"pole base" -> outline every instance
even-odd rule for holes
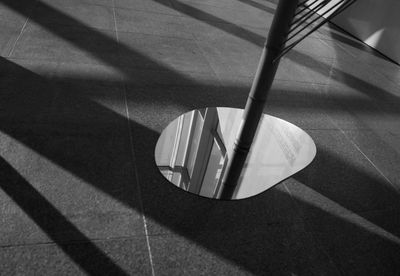
[[[208,198],[220,199],[224,184],[223,178],[226,174],[228,161],[232,154],[234,144],[242,119],[243,109],[220,107],[210,107],[191,111],[180,116],[170,123],[163,131],[157,143],[155,150],[155,158],[156,164],[163,176],[174,185],[185,191]],[[311,137],[300,128],[279,118],[264,114],[261,118],[255,138],[242,168],[234,168],[242,171],[233,193],[231,200],[243,199],[254,196],[263,192],[303,169],[310,164],[316,154],[316,147]]]

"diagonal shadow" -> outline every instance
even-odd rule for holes
[[[293,191],[297,207],[303,210],[303,215],[305,219],[305,227],[311,234],[314,241],[325,250],[322,254],[326,254],[331,263],[335,264],[338,271],[329,273],[328,266],[322,272],[316,274],[343,275],[397,275],[400,271],[400,267],[397,260],[400,252],[400,238],[398,219],[398,210],[388,210],[385,212],[376,212],[372,211],[360,212],[355,212],[345,208],[338,203],[333,201],[319,191],[322,189],[314,190],[296,179],[297,181],[291,183],[290,186]],[[358,179],[358,172],[354,175]],[[357,181],[359,185],[363,185]]]
[[[292,56],[291,61],[307,67],[307,68],[327,77],[327,81],[336,81],[345,85],[367,96],[371,99],[371,103],[374,101],[379,101],[379,102],[388,104],[390,106],[393,102],[393,106],[397,106],[400,102],[400,98],[399,97],[380,87],[371,83],[367,80],[361,79],[361,77],[356,76],[351,73],[346,72],[337,67],[333,67],[330,64],[319,61],[314,58],[302,53],[295,51]],[[310,68],[310,63],[314,65]],[[346,64],[342,65],[345,69]],[[340,61],[338,66],[341,67]],[[333,74],[329,73],[333,71]]]
[[[331,23],[330,28],[334,30],[329,33],[330,37],[336,41],[338,41],[357,49],[364,51],[368,51],[371,55],[373,55],[382,56],[376,52],[369,46],[365,45],[360,41],[359,41],[355,38],[350,38],[348,34],[344,34],[338,27],[332,24]]]
[[[321,221],[329,220],[329,227],[343,229],[339,236],[337,232],[330,232],[328,226],[324,230],[323,236],[316,240],[331,250],[333,258],[339,268],[343,262],[347,266],[364,267],[370,255],[364,253],[365,248],[376,251],[379,247],[389,249],[376,258],[384,263],[391,262],[400,248],[398,244],[378,234],[371,234],[369,229],[345,220],[327,212],[323,202],[314,203],[315,198],[311,197],[299,206],[293,206],[289,196],[282,190],[280,185],[276,188],[248,200],[236,202],[218,202],[210,201],[190,195],[178,190],[157,175],[158,171],[151,163],[153,150],[158,138],[137,132],[134,137],[138,146],[137,158],[142,161],[138,166],[139,171],[147,172],[140,175],[141,182],[147,184],[142,187],[143,199],[145,203],[145,213],[149,215],[148,231],[154,235],[152,247],[154,255],[161,253],[158,244],[180,248],[184,247],[181,241],[163,236],[163,243],[156,235],[167,234],[171,231],[215,252],[258,276],[270,273],[287,275],[290,271],[297,275],[308,275],[313,274],[306,267],[312,268],[316,257],[315,247],[319,248],[312,237],[309,241],[301,227],[304,222],[308,227],[307,231],[318,231]],[[346,208],[349,213],[355,213],[397,237],[400,236],[396,223],[384,223],[377,217],[369,218],[365,212],[371,208],[399,209],[399,196],[389,189],[381,189],[386,183],[373,172],[352,165],[352,160],[343,160],[328,151],[320,151],[312,167],[306,169],[300,174],[293,178],[312,187],[317,191]],[[347,248],[338,248],[333,251],[331,241],[345,241],[347,237],[361,237],[364,245],[357,248],[350,246],[354,243],[350,240],[346,241]],[[358,256],[356,261],[352,263],[340,258],[339,250],[351,256]],[[174,265],[166,258],[161,258],[167,265]],[[320,275],[330,270],[321,268]],[[392,266],[393,270],[399,269],[398,265]],[[162,225],[167,225],[169,230],[164,229]],[[377,197],[379,193],[380,202],[376,202]],[[350,194],[354,191],[364,192]],[[298,247],[299,240],[302,245]],[[295,246],[289,250],[290,245]],[[307,255],[307,260],[302,258]]]
[[[238,1],[249,5],[256,8],[267,12],[273,14],[275,11],[275,9],[261,4],[253,0],[238,0]]]
[[[300,52],[292,49],[292,55],[286,55],[285,57],[289,59],[293,62],[303,66],[312,71],[329,77],[333,80],[340,81],[355,89],[360,90],[360,87],[363,88],[362,92],[375,99],[379,99],[388,100],[388,102],[394,102],[396,107],[400,103],[400,99],[384,89],[372,84],[361,78],[345,72],[339,68],[330,68],[330,65],[326,64],[315,58]],[[189,5],[178,1],[171,1],[174,9],[196,19],[228,33],[243,39],[258,46],[263,46],[265,38],[253,32],[214,16]],[[332,76],[328,75],[331,69],[337,73]],[[159,0],[152,0],[158,3],[165,5],[166,4]],[[217,24],[218,21],[224,24]],[[350,43],[347,39],[346,43]]]
[[[265,41],[265,37],[251,31],[240,26],[234,24],[218,17],[205,12],[201,10],[191,6],[185,3],[177,1],[170,1],[173,9],[186,15],[193,18],[206,23],[214,27],[224,31],[235,36],[250,42],[258,46],[262,46]],[[151,0],[165,6],[167,6],[167,4],[161,0]]]
[[[218,203],[201,199],[193,200],[193,197],[181,192],[177,192],[171,185],[167,185],[156,169],[153,163],[153,150],[159,134],[137,123],[131,122],[137,149],[138,170],[141,183],[145,183],[142,188],[145,212],[152,220],[149,226],[151,233],[158,233],[157,225],[160,224],[231,260],[235,261],[240,266],[249,271],[259,274],[266,273],[262,268],[271,269],[265,259],[254,259],[252,250],[256,248],[261,256],[269,256],[273,258],[275,253],[282,249],[282,244],[267,243],[272,239],[267,236],[272,233],[266,230],[272,224],[280,225],[280,219],[273,218],[276,208],[284,202],[290,201],[285,194],[275,190],[248,201],[232,203]],[[77,159],[71,160],[62,147],[54,151],[46,147],[46,142],[51,142],[52,136],[40,141],[35,140],[35,134],[23,133],[19,132],[16,126],[10,123],[2,125],[2,130],[66,169],[81,177],[91,184],[117,199],[134,208],[139,209],[137,202],[131,197],[132,193],[124,194],[115,192],[115,187],[110,187],[108,179],[109,168],[107,164],[99,163],[98,158],[92,156],[92,151],[87,149],[85,143],[79,144],[73,148],[73,153]],[[84,96],[79,96],[78,90],[73,100],[68,94],[69,90],[55,89],[53,81],[43,82],[42,78],[25,71],[21,67],[13,69],[20,72],[15,81],[29,81],[29,74],[34,83],[43,83],[33,93],[38,99],[25,111],[17,108],[17,119],[24,119],[27,114],[35,115],[40,110],[46,110],[47,105],[52,106],[53,99],[60,99],[60,95],[65,97],[60,101],[72,112],[79,110],[74,106],[78,105],[85,111],[90,110],[99,121],[114,122],[126,122],[126,119],[88,99]],[[52,125],[52,129],[56,131],[66,127],[63,132],[72,131],[76,122],[70,125],[63,126]],[[288,209],[281,211],[280,215],[294,218],[292,211]],[[113,41],[100,35],[96,38],[105,43],[116,43]],[[90,51],[89,47],[82,42],[76,41],[77,45]],[[289,263],[294,261],[288,257],[296,257],[292,254],[282,256]],[[134,93],[133,99],[140,102],[142,95]],[[93,167],[82,165],[93,163],[93,159],[96,163],[94,172]],[[105,59],[110,65],[117,65],[114,60]],[[366,175],[363,171],[355,170],[351,173]],[[137,55],[134,51],[126,49],[126,54]],[[26,107],[25,100],[21,97],[21,107]],[[127,185],[120,187],[125,192],[130,189]],[[251,237],[246,233],[253,233],[258,231],[258,235]],[[301,268],[294,266],[290,268],[295,272]],[[33,88],[27,86],[23,91],[28,91]],[[39,133],[45,129],[39,128],[35,130]],[[94,53],[101,59],[102,53]],[[212,103],[213,99],[209,98],[206,103]],[[50,26],[56,32],[57,26]],[[176,76],[175,72],[171,72],[171,77]],[[234,230],[227,235],[226,230]],[[179,104],[183,99],[176,98]],[[218,235],[219,229],[224,234]],[[101,149],[100,144],[95,147]],[[346,163],[342,166],[350,166]],[[239,248],[244,250],[235,250]]]
[[[146,212],[152,220],[167,226],[176,232],[192,240],[237,263],[245,269],[261,275],[268,271],[284,269],[272,261],[266,263],[264,259],[254,259],[251,250],[255,250],[262,256],[270,256],[270,260],[276,259],[275,251],[285,253],[279,257],[293,265],[289,266],[292,271],[298,271],[293,261],[289,262],[290,258],[295,258],[294,252],[280,244],[274,244],[273,239],[286,239],[279,231],[280,227],[288,227],[297,233],[289,239],[297,237],[306,240],[305,234],[292,225],[282,225],[280,218],[274,218],[272,213],[277,212],[294,220],[293,214],[287,210],[279,210],[275,207],[291,200],[279,191],[273,191],[247,202],[241,202],[237,204],[221,204],[196,200],[191,197],[176,191],[163,181],[162,177],[154,170],[152,153],[159,134],[142,127],[138,127],[135,123],[136,137],[143,141],[144,152],[139,152],[139,171],[144,171],[147,176],[141,173],[140,177],[143,183],[154,183],[145,186],[144,193],[146,205]],[[15,134],[20,139],[54,161],[71,171],[91,181],[91,184],[101,187],[99,179],[93,179],[83,173],[90,167],[71,167],[65,156],[64,147],[54,154],[46,147],[40,148],[25,139],[27,137],[19,137]],[[90,150],[79,147],[74,152],[79,155],[79,164],[86,164],[101,159],[90,154]],[[350,235],[366,235],[364,231],[335,219],[336,223],[351,229],[346,232]],[[89,108],[97,116],[102,118],[115,117],[112,113],[98,106],[96,110]],[[93,172],[101,178],[107,178],[109,169],[97,161],[98,169]],[[38,79],[37,83],[45,83],[38,90],[49,91],[50,83],[37,76],[30,76]],[[43,109],[46,104],[44,96],[37,101],[43,106],[35,106],[31,111]],[[379,241],[378,245],[387,247],[391,244],[386,241],[377,238],[373,241]],[[91,102],[83,98],[78,101],[85,106],[93,106]],[[104,183],[103,190],[112,195],[112,189]],[[25,73],[24,75],[18,75],[27,82],[32,83]],[[230,228],[233,233],[227,234],[223,232]],[[180,208],[192,211],[184,214]],[[138,95],[135,99],[139,101],[144,97]],[[74,103],[62,102],[67,105],[74,105]],[[131,201],[130,206],[136,206],[135,202]],[[164,206],[165,211],[160,210],[159,206]],[[265,218],[264,222],[260,224],[260,218]],[[326,159],[336,160],[328,155]],[[52,227],[49,231],[59,231]],[[150,165],[152,169],[147,168],[144,164]],[[54,137],[47,137],[49,142]],[[79,87],[78,83],[71,87]],[[271,209],[271,213],[264,212]],[[299,262],[305,260],[297,258]],[[158,179],[155,185],[154,178]],[[272,227],[273,230],[265,231]],[[13,74],[16,70],[10,70]],[[52,234],[57,236],[57,232]]]
[[[295,196],[299,208],[303,210],[303,214],[307,226],[328,253],[342,274],[355,274],[396,275],[400,270],[400,266],[395,260],[400,252],[400,235],[398,221],[400,207],[399,202],[399,194],[368,162],[349,142],[345,143],[336,141],[334,137],[330,138],[326,137],[323,141],[327,145],[318,145],[318,154],[312,165],[293,177],[306,188],[301,188],[297,185],[290,188]],[[334,150],[340,146],[339,154]]]
[[[136,75],[128,68],[122,67],[120,63],[127,57],[131,57],[134,61],[133,67],[143,68],[142,65],[157,70],[167,71],[171,78],[185,79],[185,76],[177,72],[173,71],[157,62],[146,57],[122,43],[117,42],[114,38],[110,37],[99,30],[86,26],[79,21],[38,0],[34,9],[40,10],[40,13],[32,12],[22,8],[20,3],[10,0],[1,0],[6,6],[23,15],[47,30],[77,47],[89,53],[105,63],[122,72],[125,76],[131,80],[137,80]],[[81,32],[86,36],[79,36],[75,37],[71,32],[67,32],[65,26],[75,27],[77,32]],[[57,18],[57,24],[52,24],[45,15],[51,15],[51,18]],[[104,47],[100,47],[97,45],[104,45]]]
[[[12,167],[0,156],[0,187],[34,222],[77,264],[89,275],[96,275],[100,272],[110,275],[128,275],[108,257],[70,222],[42,195],[35,189]],[[65,236],[68,232],[68,243],[66,243]],[[71,240],[80,242],[72,245]]]

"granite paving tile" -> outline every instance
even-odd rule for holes
[[[0,30],[0,56],[5,57],[9,55],[12,50],[24,24],[24,22],[17,23],[12,25],[7,23],[9,21],[4,21],[0,18],[0,24],[2,27]]]
[[[110,30],[114,30],[114,20],[112,7],[100,5],[90,5],[79,3],[74,4],[76,5],[62,5],[53,7],[45,3],[40,2],[33,12],[32,18],[39,19],[42,24],[47,25],[58,25],[80,27],[83,23],[86,27]]]
[[[342,54],[345,53],[350,54],[353,48],[355,49],[368,51],[366,45],[362,42],[343,30],[338,28],[336,25],[330,24],[332,25],[327,25],[329,32],[321,32],[320,38],[323,42],[325,44],[336,50],[340,50]]]
[[[171,234],[175,234],[192,239],[197,239],[203,235],[213,235],[217,233],[221,235],[228,235],[233,232],[239,233],[245,235],[253,230],[266,231],[269,227],[274,226],[290,227],[290,225],[301,222],[300,214],[293,203],[290,197],[282,186],[271,189],[256,197],[243,202],[227,203],[223,203],[202,199],[183,191],[179,190],[170,183],[160,177],[157,177],[158,183],[151,183],[145,176],[140,175],[141,183],[146,183],[146,186],[142,188],[143,196],[144,208],[147,220],[147,228],[150,235]],[[163,208],[160,207],[153,202],[159,202],[163,204]],[[141,170],[145,166],[138,166]],[[158,173],[155,169],[151,172]]]
[[[368,127],[363,125],[351,111],[347,109],[344,103],[342,103],[346,101],[343,98],[335,96],[326,92],[328,90],[332,88],[323,87],[325,88],[321,88],[322,93],[323,103],[325,113],[330,119],[332,124],[334,124],[335,128],[342,129],[342,130],[347,129],[363,129]],[[351,97],[348,98],[351,99]]]
[[[323,93],[325,86],[311,83],[307,82],[299,82],[291,80],[280,80],[278,79],[273,81],[270,91],[268,95],[268,100],[276,102],[286,102],[307,103],[320,104],[325,103]]]
[[[347,59],[343,58],[338,58],[333,65],[332,78],[336,80],[347,84],[356,88],[363,89],[365,94],[371,97],[375,97],[376,100],[383,99],[383,100],[387,99],[391,100],[393,98],[399,98],[398,86],[393,82],[389,81],[381,74],[376,71],[373,66],[368,65],[361,62],[355,63],[356,60],[351,58]]]
[[[36,75],[37,79],[44,78],[48,79],[52,78],[57,68],[57,62],[45,62],[47,61],[39,62],[37,60],[21,59],[14,59],[9,57],[5,57],[1,58],[0,69],[5,82],[6,81],[10,82],[10,89],[18,84],[16,80],[26,79],[30,74],[31,76]],[[29,79],[33,80],[33,77]]]
[[[382,60],[382,62],[378,65],[373,67],[374,71],[375,71],[380,74],[385,76],[388,81],[393,82],[399,86],[400,88],[400,65],[384,60]]]
[[[312,57],[317,59],[320,58],[328,58],[333,59],[337,56],[341,54],[340,50],[336,49],[322,40],[318,38],[312,37],[314,36],[309,36],[303,40],[293,48],[297,52],[303,53],[303,54],[312,56]]]
[[[330,118],[327,113],[327,109],[330,108],[325,101],[323,94],[324,86],[317,85],[312,83],[292,81],[290,80],[275,80],[271,88],[264,111],[266,113],[288,121],[296,125],[305,130],[312,129],[334,129],[335,127],[332,123]]]
[[[354,142],[382,173],[388,178],[392,185],[393,191],[399,193],[400,191],[400,169],[398,165],[400,161],[400,144],[397,136],[387,131],[382,130],[380,131],[367,131],[363,130],[359,131],[349,130],[345,132],[346,136]]]
[[[67,123],[78,125],[96,124],[98,126],[102,124],[109,127],[126,126],[123,87],[121,80],[122,76],[109,67],[76,65],[68,63],[63,63],[40,61],[33,62],[28,60],[8,60],[4,59],[1,64],[4,80],[1,85],[4,90],[1,94],[2,102],[0,111],[1,119],[14,123],[55,124],[61,125]],[[73,67],[75,71],[74,75],[70,75]]]
[[[400,271],[400,267],[398,261],[400,254],[400,240],[398,232],[398,211],[390,211],[386,212],[364,213],[350,213],[340,216],[327,214],[314,221],[307,224],[307,229],[312,232],[314,240],[321,245],[336,265],[342,274],[347,275],[397,275]]]
[[[88,238],[109,238],[144,234],[143,224],[136,181],[132,168],[132,163],[129,151],[129,141],[127,134],[113,131],[87,135],[80,133],[79,136],[70,135],[66,132],[59,134],[47,130],[47,133],[39,134],[21,130],[10,130],[3,127],[1,139],[2,174],[13,176],[11,180],[2,181],[1,188],[2,207],[8,227],[2,228],[1,244],[48,242],[46,235],[54,236],[59,240],[80,240],[83,232]],[[39,226],[45,233],[39,230],[35,224]],[[20,231],[11,231],[21,227]]]
[[[337,126],[343,129],[352,129],[381,130],[396,130],[399,126],[398,120],[399,114],[396,104],[397,98],[387,91],[359,80],[355,81],[348,80],[343,83],[337,82],[334,80],[326,86],[324,90],[326,102],[332,109],[329,114]]]
[[[305,230],[303,224],[296,224],[284,227],[272,226],[260,231],[251,231],[241,232],[231,231],[222,235],[218,233],[206,233],[193,240],[177,235],[150,236],[150,243],[152,250],[154,267],[157,274],[166,275],[174,274],[187,275],[263,275],[267,274],[282,275],[340,275],[338,270]]]
[[[117,128],[127,123],[124,118],[125,114],[125,109],[123,89],[120,85],[112,85],[102,86],[97,79],[91,81],[63,80],[57,83],[57,90],[58,94],[52,103],[51,118],[46,118],[41,121],[59,124],[72,123],[79,125],[91,124],[92,126],[104,124],[112,128]]]
[[[379,66],[380,64],[384,64],[388,62],[388,60],[385,56],[374,49],[368,45],[362,42],[351,42],[347,39],[339,38],[335,40],[335,47],[343,49],[347,53],[351,56],[356,59],[361,60],[367,64]],[[353,41],[355,40],[350,40]]]
[[[314,57],[312,54],[308,53],[306,54],[296,50],[297,49],[292,49],[288,54],[281,59],[277,72],[275,79],[284,80],[292,80],[300,82],[305,82],[320,85],[326,84],[330,79],[330,73],[332,66],[333,60],[329,58]]]
[[[269,25],[262,28],[258,28],[247,26],[240,26],[235,24],[228,21],[202,21],[195,18],[188,16],[190,17],[180,17],[181,22],[189,28],[198,41],[219,41],[223,44],[223,40],[232,40],[231,44],[232,43],[240,43],[240,40],[233,42],[234,38],[243,40],[260,47],[262,47],[269,30]]]
[[[52,237],[56,236],[57,240],[61,242],[75,242],[84,241],[87,239],[106,239],[121,238],[144,236],[143,226],[137,218],[132,218],[132,213],[122,213],[118,211],[98,211],[84,212],[81,214],[69,214],[65,215],[65,220],[56,219],[45,212],[39,214],[45,218],[39,222],[43,228],[37,226],[37,220],[33,220],[14,204],[2,204],[2,209],[1,213],[3,220],[8,222],[1,230],[0,247],[27,245],[31,245],[39,243],[47,243],[52,242]],[[36,207],[42,207],[40,204]]]
[[[125,68],[121,68],[117,66],[108,65],[88,64],[64,62],[46,62],[23,60],[11,60],[11,61],[24,67],[40,75],[43,73],[50,71],[52,73],[51,77],[53,81],[78,82],[86,81],[91,82],[96,82],[101,87],[110,87],[110,91],[114,87],[122,87],[123,83],[122,80],[127,73],[125,72]],[[90,89],[92,90],[82,91],[82,95],[86,95],[83,92],[88,92],[87,95],[104,94],[112,94],[112,91],[108,93],[106,89]],[[47,69],[49,63],[51,64],[55,64],[55,68],[50,67]],[[44,67],[44,70],[43,70],[39,67]]]
[[[152,12],[163,14],[167,14],[171,15],[180,16],[180,13],[172,6],[170,1],[162,0],[137,0],[133,1],[129,0],[114,0],[114,3],[115,7],[120,8],[135,10],[141,11]]]
[[[236,25],[263,28],[270,25],[272,21],[272,16],[270,13],[257,9],[250,7],[244,7],[240,10],[234,9],[229,9],[229,7],[220,8],[215,6],[205,5],[201,3],[196,2],[186,3],[178,1],[173,1],[172,4],[174,8],[184,15],[192,17],[202,21],[208,21],[227,22],[232,23]]]
[[[316,143],[317,149],[317,153],[316,157],[308,167],[294,176],[295,182],[288,185],[289,189],[294,196],[299,199],[300,204],[299,208],[303,209],[305,217],[318,220],[319,216],[323,215],[326,207],[330,213],[342,213],[348,210],[354,213],[377,210],[387,210],[399,207],[399,195],[393,192],[393,189],[387,181],[355,146],[342,132],[335,130],[309,130],[308,132],[313,138]],[[320,208],[314,208],[315,205]]]
[[[201,2],[202,5],[211,5],[209,6],[224,8],[229,7],[229,9],[234,9],[239,10],[252,8],[267,12],[272,14],[275,12],[276,4],[267,1],[257,0],[242,0],[236,1],[222,0],[218,1],[214,0],[206,0]],[[192,0],[181,0],[178,2],[182,2],[188,4],[195,3],[198,1]]]
[[[29,16],[36,5],[36,1],[21,1],[3,0],[0,4],[0,18],[5,22],[7,22],[11,25],[15,23],[21,23],[25,22],[28,16]]]
[[[213,41],[201,41],[197,42],[202,53],[207,60],[213,70],[219,78],[225,78],[230,75],[244,77],[253,76],[257,68],[259,58],[261,54],[261,50],[260,48],[249,43],[238,42],[238,39],[234,40],[230,39],[224,39],[223,38]]]
[[[127,85],[128,103],[130,114],[130,118],[134,121],[155,130],[160,131],[175,117],[190,110],[212,106],[220,106],[243,107],[247,98],[247,91],[241,91],[229,86],[225,87],[221,87],[210,85],[199,87],[178,86],[172,87],[144,89],[133,86]]]
[[[231,74],[232,75],[225,74],[223,77],[219,76],[219,80],[221,84],[221,85],[237,87],[239,89],[243,91],[246,90],[248,95],[249,91],[253,82],[253,76],[249,76],[245,77]]]
[[[192,39],[193,37],[191,30],[184,25],[181,21],[179,17],[168,15],[160,14],[149,12],[138,11],[127,9],[120,8],[116,8],[115,11],[117,27],[117,30],[123,32],[127,32],[147,34],[162,36],[178,37],[181,38]]]
[[[207,30],[204,35],[199,31],[194,34],[204,55],[217,75],[222,79],[227,79],[231,75],[242,77],[252,77],[255,73],[261,53],[264,40],[264,36],[259,32],[252,32],[256,29],[238,31],[238,27],[225,24],[216,25],[213,27],[196,24],[200,30]],[[282,59],[276,78],[278,80],[293,80],[301,82],[324,83],[323,77],[329,76],[330,65],[318,60],[318,56],[302,53],[296,50]]]
[[[35,226],[35,222],[61,240],[78,239],[82,237],[69,220],[91,238],[104,238],[143,234],[143,227],[130,152],[130,145],[127,120],[125,113],[121,111],[125,104],[120,83],[113,83],[120,76],[104,67],[94,66],[78,66],[74,68],[83,73],[88,70],[93,74],[98,73],[99,81],[65,78],[65,73],[71,70],[71,64],[65,64],[2,59],[1,67],[5,80],[3,98],[1,133],[1,152],[3,168],[2,173],[13,176],[11,180],[3,178],[2,206],[10,228],[2,228],[2,243],[47,242],[49,238]],[[9,186],[12,182],[19,187],[17,192]],[[11,231],[19,227],[25,231]]]
[[[14,45],[30,13],[30,11],[28,11],[33,9],[34,5],[33,3],[24,3],[27,5],[22,5],[21,3],[8,1],[5,1],[0,4],[0,56],[8,56]],[[19,13],[18,10],[22,9],[25,13]]]
[[[2,81],[0,83],[1,91],[0,95],[1,99],[0,108],[0,117],[2,121],[6,122],[8,126],[14,125],[18,122],[26,121],[38,123],[44,117],[49,114],[51,107],[51,103],[55,96],[54,90],[51,90],[52,84],[48,79],[51,75],[51,68],[55,69],[49,64],[45,70],[42,66],[35,66],[37,70],[43,72],[45,71],[47,75],[42,77],[5,58],[0,58],[0,68]]]
[[[319,38],[322,39],[327,42],[331,41],[333,44],[335,40],[345,42],[343,43],[348,43],[351,45],[358,45],[361,43],[350,34],[345,31],[337,25],[331,22],[328,22],[325,24],[314,33],[317,33]]]
[[[16,47],[11,57],[15,58],[36,59],[52,61],[95,64],[108,64],[115,65],[118,57],[117,50],[117,43],[115,39],[115,32],[103,30],[97,30],[86,28],[80,28],[52,25],[47,25],[39,26],[31,22],[27,26]]]
[[[180,72],[189,72],[207,73],[212,70],[203,56],[195,41],[186,39],[177,38],[142,34],[137,34],[125,32],[119,32],[119,39],[123,45],[119,50],[121,56],[120,65],[126,67],[144,68],[156,70],[170,70]]]
[[[6,247],[0,248],[0,254],[2,261],[0,264],[0,271],[7,275],[25,274],[40,275],[85,275],[89,274],[96,275],[151,275],[150,264],[146,245],[146,241],[144,237],[105,241],[93,241],[84,243],[56,244],[40,244],[32,246],[28,246]]]
[[[319,129],[323,130],[327,129],[328,130],[336,128],[332,123],[330,117],[326,115],[322,105],[318,105],[314,103],[297,103],[293,101],[279,102],[269,101],[264,109],[264,113],[274,116],[287,121],[305,130],[312,130]]]
[[[94,5],[107,6],[112,7],[113,5],[113,0],[41,0],[41,2],[45,4],[56,8],[59,7],[65,7],[69,6],[70,7],[82,5]]]
[[[147,90],[156,92],[165,89],[167,90],[173,87],[179,87],[183,90],[187,88],[190,91],[193,87],[208,89],[209,86],[213,92],[215,87],[222,85],[217,76],[212,72],[178,72],[171,70],[165,70],[165,68],[161,68],[161,70],[157,70],[131,67],[123,67],[124,76],[124,82],[128,88],[128,93],[133,93],[134,89],[140,88],[143,90]],[[236,89],[233,84],[231,85],[226,85],[232,87],[232,89]]]
[[[395,241],[399,244],[398,242],[400,238],[400,218],[399,209],[393,208],[392,210],[382,211],[375,211],[363,213],[362,216],[368,221],[374,224],[376,228],[376,233],[379,233],[384,237],[390,240]]]

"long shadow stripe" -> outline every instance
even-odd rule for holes
[[[0,156],[0,187],[50,238],[77,264],[87,273],[91,275],[99,275],[99,273],[105,275],[128,275],[119,267],[95,245],[70,222],[43,196],[35,189],[12,167]],[[78,243],[65,242],[65,232],[71,238]]]

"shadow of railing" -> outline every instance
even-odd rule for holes
[[[336,81],[341,81],[351,87],[360,90],[360,87],[366,88],[359,92],[368,93],[368,95],[377,99],[381,98],[385,100],[395,101],[395,105],[400,103],[400,99],[384,89],[372,84],[361,78],[345,72],[339,68],[331,68],[329,64],[324,63],[311,56],[295,50],[292,50],[292,55],[284,56],[293,62],[303,66],[312,71],[319,73]],[[174,9],[186,15],[206,23],[227,33],[243,39],[257,46],[262,47],[265,40],[265,38],[249,30],[237,25],[233,24],[215,16],[207,13],[189,5],[178,1],[172,1],[173,4],[176,2],[177,4],[172,5]],[[341,41],[350,44],[354,47],[354,43],[350,40],[342,36],[340,36]],[[166,4],[159,0],[152,0],[160,4],[164,5]],[[328,75],[332,70],[336,72],[335,76]],[[370,52],[371,48],[361,48]],[[225,23],[223,24],[216,24],[215,22]],[[308,64],[314,64],[313,68]],[[339,35],[332,34],[336,37]]]
[[[262,46],[265,41],[265,37],[262,36],[241,26],[234,24],[216,16],[203,11],[197,8],[185,3],[177,1],[171,1],[172,8],[181,13],[198,20],[206,23],[216,28],[221,30],[259,46]],[[167,6],[166,3],[161,0],[151,0],[165,6]]]
[[[34,188],[12,167],[0,156],[0,187],[55,243],[77,264],[89,275],[96,275],[100,272],[110,275],[128,275],[107,256],[75,226],[65,217],[42,195]],[[76,241],[75,245],[70,243]]]

